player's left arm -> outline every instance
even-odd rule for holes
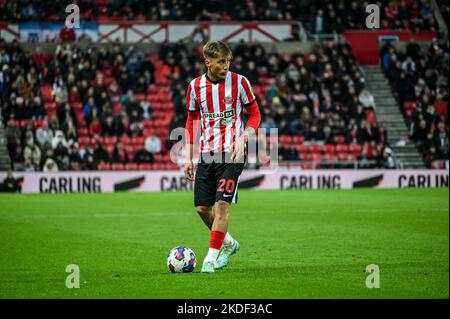
[[[249,82],[245,77],[242,77],[240,85],[240,97],[249,115],[249,118],[246,125],[243,135],[232,144],[231,149],[232,154],[231,158],[234,162],[238,162],[244,153],[245,145],[248,141],[251,136],[255,134],[257,129],[259,126],[261,119],[259,108],[257,101]]]

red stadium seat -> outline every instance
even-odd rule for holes
[[[119,170],[124,170],[125,167],[123,163],[114,163],[111,165],[111,169],[116,171]]]
[[[326,153],[334,153],[335,151],[335,146],[331,144],[327,144],[321,149]]]
[[[38,129],[38,128],[42,127],[44,121],[42,119],[38,119],[33,121],[33,125],[34,129]]]
[[[87,136],[79,136],[78,140],[78,144],[81,146],[79,147],[87,145],[90,143],[90,138]]]
[[[142,137],[133,137],[132,139],[132,143],[135,147],[136,146],[142,147],[144,144],[144,138]]]
[[[327,153],[322,156],[322,160],[329,163],[333,163],[334,159],[334,154],[332,153]]]
[[[292,138],[293,142],[297,144],[300,144],[304,142],[304,137],[300,135],[294,135]]]
[[[25,129],[29,124],[33,124],[33,121],[29,119],[22,119],[24,120],[20,120],[20,125],[19,123],[20,128]]]
[[[122,135],[119,139],[124,145],[128,145],[132,144],[131,142],[131,138],[126,135]]]
[[[157,163],[153,164],[153,169],[156,170],[164,170],[165,168],[165,164],[163,163]]]
[[[136,153],[136,148],[132,145],[126,145],[125,148],[125,150],[127,154],[129,159],[134,159],[135,151]]]
[[[53,111],[56,110],[57,107],[55,102],[46,102],[44,105],[47,112],[49,111]]]
[[[138,169],[141,170],[151,170],[152,168],[152,164],[148,163],[142,163],[138,164]]]
[[[403,108],[405,111],[409,110],[413,110],[416,106],[416,102],[414,101],[405,101],[403,104]]]
[[[337,156],[339,161],[347,161],[349,158],[349,154],[347,153],[338,153]]]
[[[309,145],[307,145],[301,144],[300,146],[299,144],[298,151],[301,153],[307,153],[311,151],[311,149]]]
[[[115,147],[115,145],[105,145],[105,149],[107,152],[109,157],[112,158]]]
[[[341,135],[338,135],[334,137],[334,140],[336,144],[342,144],[346,142],[346,140],[345,136]]]
[[[315,162],[320,162],[322,158],[321,154],[319,153],[312,153],[312,161]]]
[[[338,144],[336,147],[336,152],[341,153],[346,153],[350,150],[349,149],[348,145],[344,144]]]
[[[144,94],[136,94],[136,97],[139,103],[143,101],[144,100],[145,100],[146,95]]]
[[[179,168],[180,167],[176,164],[172,162],[167,163],[165,165],[165,169],[168,170],[178,170]]]
[[[362,149],[361,145],[357,144],[351,144],[349,147],[349,151],[354,154],[360,154]]]
[[[155,130],[152,128],[144,128],[143,135],[144,139],[153,134],[154,134]]]
[[[98,169],[101,171],[111,170],[111,165],[109,163],[101,162],[100,164],[99,162]]]
[[[320,145],[319,145],[313,144],[315,145],[311,145],[310,148],[310,152],[314,153],[318,153],[321,152],[322,148]]]
[[[138,170],[138,164],[136,163],[129,163],[125,164],[125,170]]]
[[[312,159],[312,154],[310,153],[300,153],[299,156],[302,161],[311,161]]]
[[[281,135],[280,138],[280,143],[284,144],[288,144],[291,143],[292,139],[292,137],[288,135]]]
[[[117,137],[113,136],[111,137],[105,137],[104,139],[104,143],[107,145],[115,145],[117,141]]]
[[[98,141],[101,144],[105,143],[104,142],[104,138],[101,136],[95,136],[91,138],[90,143],[93,144],[97,143]]]
[[[87,128],[85,127],[79,127],[77,130],[78,136],[88,136],[89,132]]]

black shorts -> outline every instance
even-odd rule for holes
[[[231,157],[229,152],[220,154],[222,161],[205,161],[201,156],[196,171],[194,189],[194,206],[213,206],[216,201],[222,200],[231,203],[237,203],[237,196],[239,179],[244,167],[245,159],[243,163],[232,163],[223,159]]]

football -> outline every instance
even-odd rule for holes
[[[193,250],[187,247],[183,246],[178,246],[172,249],[171,249],[167,257],[167,265],[170,271],[174,273],[185,272],[192,272],[196,265],[196,258],[195,254]]]

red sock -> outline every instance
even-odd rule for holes
[[[216,249],[219,250],[221,249],[224,238],[226,234],[220,231],[214,230],[211,231],[210,242],[210,248]]]

